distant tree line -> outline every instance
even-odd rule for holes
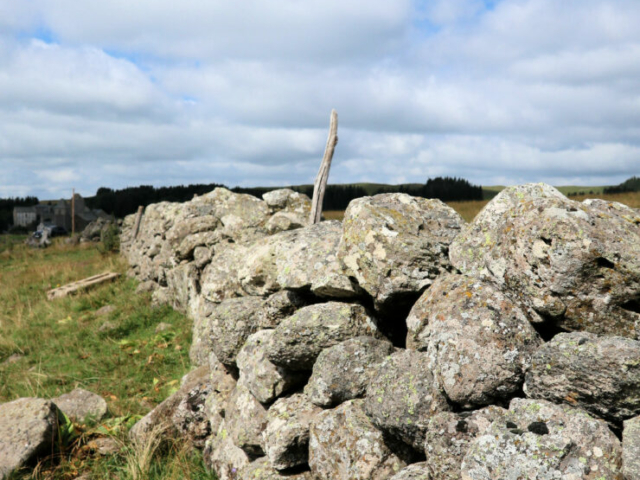
[[[446,201],[482,200],[482,188],[471,184],[466,180],[460,178],[444,177],[439,177],[429,180],[424,184],[381,185],[368,190],[361,185],[327,185],[323,206],[323,210],[344,210],[353,199],[380,193],[395,193],[399,192],[427,198],[437,198]],[[203,195],[224,184],[206,184],[184,185],[169,187],[138,186],[116,190],[104,187],[99,188],[95,196],[86,198],[86,204],[91,208],[99,208],[120,218],[135,212],[140,205],[144,206],[162,201],[183,202],[190,200],[195,194]],[[249,194],[261,198],[264,193],[283,187],[237,187],[230,189],[237,193]],[[294,190],[312,197],[313,193],[313,185],[301,185],[288,187]]]
[[[0,199],[0,232],[7,231],[13,223],[13,211],[14,207],[29,206],[37,205],[39,201],[37,197],[26,196],[28,197],[21,197]]]
[[[640,177],[633,176],[622,183],[618,185],[604,188],[604,193],[610,194],[613,193],[618,193],[633,192],[640,191]]]

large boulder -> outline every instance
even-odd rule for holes
[[[375,367],[395,350],[390,342],[366,336],[360,336],[340,343],[321,352],[313,367],[313,372],[304,390],[312,403],[324,407],[331,407],[352,399],[364,396],[367,386],[375,371]]]
[[[8,478],[11,473],[33,461],[40,455],[45,455],[51,452],[52,447],[58,436],[58,427],[63,418],[53,401],[35,398],[20,398],[20,399],[0,405],[0,479]]]
[[[52,399],[58,408],[69,418],[74,421],[82,423],[89,421],[98,422],[104,418],[107,413],[107,403],[101,396],[80,388],[77,388],[68,393]]]
[[[621,337],[599,336],[585,332],[560,333],[534,353],[532,365],[526,376],[525,391],[528,397],[544,399],[556,403],[564,403],[581,408],[612,422],[620,422],[640,414],[640,342]]]
[[[300,371],[311,370],[316,359],[323,350],[350,338],[363,335],[380,336],[376,326],[373,320],[362,305],[334,302],[329,302],[305,307],[299,310],[292,316],[284,320],[276,327],[274,335],[270,338],[267,347],[267,355],[270,361],[279,366],[292,370]]]
[[[433,376],[429,366],[429,359],[426,353],[409,350],[401,350],[391,355],[376,368],[368,386],[364,403],[366,413],[376,427],[386,434],[404,442],[418,451],[422,450],[429,418],[436,412],[450,410],[446,399],[434,386]]]
[[[139,445],[146,445],[160,434],[162,442],[179,436],[200,447],[204,445],[205,440],[210,433],[210,427],[204,405],[206,397],[211,393],[210,372],[208,366],[200,366],[183,377],[180,389],[162,402],[135,424],[129,432],[130,440]]]
[[[216,433],[207,440],[203,454],[205,465],[216,474],[217,480],[238,480],[241,470],[250,464],[251,458],[241,449],[234,444],[227,430],[226,424],[223,420]]]
[[[193,339],[190,354],[192,361],[197,364],[203,364],[208,360],[211,350],[215,353],[219,361],[228,367],[235,367],[236,356],[250,335],[259,329],[258,317],[264,300],[259,297],[240,297],[225,300],[218,304],[207,303],[201,310],[203,316],[195,319]]]
[[[289,371],[275,365],[266,356],[266,346],[274,334],[275,330],[261,330],[250,336],[238,354],[237,361],[241,382],[245,385],[257,400],[264,404],[270,403],[287,391],[305,382],[307,376],[298,372]]]
[[[537,401],[517,398],[512,401],[507,418],[494,421],[481,436],[477,437],[469,447],[462,463],[461,478],[467,480],[551,479],[577,479],[622,480],[622,449],[619,441],[604,421],[592,418],[582,410],[566,406],[560,406],[544,401]]]
[[[332,410],[328,410],[319,414],[310,426],[309,463],[312,473],[321,480],[349,479],[356,480],[383,480],[400,471],[407,463],[393,453],[385,443],[382,432],[376,429],[363,411],[362,400],[351,400]]]
[[[235,375],[229,372],[212,352],[209,359],[210,379],[211,390],[205,401],[205,413],[209,422],[211,432],[217,432],[219,427],[224,419],[228,401],[236,387],[237,382]]]
[[[279,399],[271,406],[267,414],[267,426],[263,433],[264,446],[267,458],[272,466],[279,471],[307,465],[308,459],[309,425],[322,410],[318,407],[312,404],[304,394],[295,394],[288,397]]]
[[[438,385],[450,400],[464,408],[473,408],[498,402],[504,402],[522,389],[525,369],[531,364],[531,356],[542,342],[539,336],[530,323],[528,314],[491,283],[474,278],[453,274],[448,274],[437,279],[415,304],[407,320],[408,333],[407,348],[428,352],[431,369]]]
[[[530,185],[507,188],[493,199],[468,227],[451,243],[450,256],[452,264],[465,274],[489,276],[504,287],[512,296],[520,298],[543,317],[551,328],[637,338],[640,319],[640,213],[628,207],[611,202],[589,201],[582,203],[569,200],[553,188],[542,184]]]
[[[433,479],[442,480],[459,480],[462,462],[470,445],[477,437],[482,435],[493,422],[506,418],[507,410],[493,405],[482,409],[469,412],[456,413],[452,412],[438,412],[429,419],[425,439],[424,447],[427,469]]]
[[[228,401],[225,413],[225,419],[226,429],[235,446],[239,447],[251,456],[260,456],[264,455],[262,433],[266,427],[267,423],[267,409],[252,395],[247,387],[243,383],[239,382]]]
[[[623,447],[623,468],[624,478],[627,480],[640,480],[640,416],[625,421],[624,424],[622,445]]]
[[[371,197],[364,197],[352,201],[345,212],[343,223],[343,233],[338,252],[338,257],[349,275],[356,278],[360,286],[373,297],[378,308],[386,310],[394,303],[416,298],[440,274],[450,269],[448,246],[460,231],[464,221],[455,211],[439,200],[418,198],[403,194],[382,194]]]

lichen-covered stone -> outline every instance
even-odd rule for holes
[[[404,442],[418,451],[422,451],[428,420],[436,412],[449,410],[445,397],[434,387],[433,376],[429,367],[429,359],[426,353],[409,350],[401,350],[391,355],[377,367],[372,375],[372,379],[368,386],[364,402],[366,413],[376,427],[385,433]]]
[[[271,465],[278,470],[283,470],[306,465],[308,460],[309,425],[312,421],[322,410],[318,407],[312,404],[304,394],[294,394],[289,397],[278,399],[270,408],[267,414],[267,426],[263,433],[264,446],[266,455]]]
[[[241,480],[316,480],[314,476],[309,471],[305,471],[298,473],[282,473],[272,467],[265,456],[254,461],[241,470],[239,478]]]
[[[209,353],[213,351],[220,362],[229,367],[235,367],[236,357],[248,337],[259,329],[259,314],[264,300],[259,297],[240,297],[225,300],[218,304],[207,304],[208,309],[201,308],[202,315],[194,324],[193,340],[190,354],[191,358],[201,364],[208,360]]]
[[[307,195],[286,188],[271,191],[264,194],[262,197],[266,204],[272,211],[276,212],[284,210],[288,212],[296,213],[300,215],[305,215],[308,219],[311,208],[311,201]]]
[[[352,201],[345,212],[343,223],[343,233],[337,256],[348,273],[356,278],[360,286],[374,298],[379,309],[407,296],[414,298],[427,288],[440,273],[449,270],[448,247],[465,222],[455,211],[439,200],[418,198],[403,194],[383,194],[372,197],[364,197]]]
[[[623,449],[623,472],[625,480],[640,480],[640,416],[624,421],[622,445]]]
[[[390,342],[366,336],[362,336],[347,340],[322,351],[318,357],[313,367],[313,372],[304,390],[312,403],[324,407],[331,407],[352,399],[364,396],[368,384],[376,366],[395,350]]]
[[[427,469],[433,478],[439,480],[459,480],[462,461],[470,445],[478,436],[482,435],[493,422],[505,418],[508,411],[500,407],[491,406],[471,412],[456,413],[450,412],[438,412],[429,419],[425,439],[424,447]]]
[[[286,290],[282,290],[268,297],[264,302],[261,310],[259,314],[259,324],[262,329],[275,328],[281,321],[295,313],[295,311],[307,305],[305,298],[298,293]]]
[[[431,360],[430,366],[438,386],[444,391],[449,399],[464,408],[472,408],[506,400],[521,389],[524,381],[524,371],[530,365],[532,354],[542,342],[529,320],[526,310],[513,302],[491,283],[474,278],[453,274],[448,274],[438,278],[414,306],[407,320],[407,348],[427,351]]]
[[[534,353],[532,365],[526,376],[525,391],[528,397],[545,399],[557,403],[564,403],[581,408],[610,421],[617,422],[640,414],[640,342],[621,337],[599,336],[585,332],[560,333]]]
[[[239,265],[241,265],[245,258],[247,250],[245,246],[234,244],[215,249],[215,254],[211,262],[203,269],[200,280],[201,288],[201,296],[210,302],[219,303],[226,299],[238,297],[245,295],[237,272]]]
[[[58,427],[62,420],[62,416],[52,401],[35,398],[20,398],[20,399],[0,405],[0,479],[5,479],[13,472],[39,456],[50,453],[53,445],[58,435]]]
[[[419,463],[412,464],[404,468],[399,472],[390,478],[389,480],[440,480],[440,477],[433,477],[430,475],[427,462],[421,462]]]
[[[323,350],[350,338],[363,335],[367,335],[381,337],[373,320],[361,305],[335,302],[329,302],[320,304],[310,305],[299,310],[292,316],[284,320],[276,327],[274,335],[270,339],[267,346],[267,355],[270,361],[279,366],[292,370],[311,370],[317,357]]]
[[[616,335],[635,338],[639,335],[640,315],[640,214],[629,207],[611,202],[593,201],[582,203],[569,200],[551,187],[541,184],[529,185],[507,188],[493,199],[468,227],[451,244],[450,257],[453,265],[465,274],[489,276],[504,287],[512,296],[519,298],[542,316],[548,323],[566,330]]]
[[[152,410],[134,425],[129,432],[129,438],[135,443],[142,445],[149,443],[153,436],[161,435],[164,440],[179,436],[202,448],[206,438],[210,433],[210,428],[204,405],[206,397],[211,393],[210,374],[208,366],[200,366],[183,377],[180,389],[166,399]]]
[[[494,421],[481,436],[477,437],[470,446],[462,462],[461,478],[465,480],[494,480],[533,479],[545,480],[560,479],[622,480],[622,449],[619,441],[603,421],[592,417],[582,410],[567,406],[562,406],[543,401],[516,398],[512,402],[506,419]]]
[[[82,423],[88,421],[100,422],[107,413],[107,403],[101,396],[80,388],[77,388],[68,393],[52,399],[58,408],[70,419]]]
[[[240,473],[244,467],[248,466],[252,459],[241,449],[235,446],[227,430],[226,424],[223,420],[216,433],[207,440],[203,455],[205,464],[209,469],[215,473],[218,480],[238,480]]]
[[[225,423],[227,431],[234,444],[243,450],[249,455],[258,456],[264,455],[262,434],[267,424],[267,409],[253,396],[245,385],[239,382],[228,401],[225,413]]]
[[[382,432],[375,428],[364,412],[362,406],[362,400],[350,400],[332,410],[324,411],[318,415],[310,427],[309,462],[312,473],[321,480],[349,479],[354,480],[380,480],[387,479],[405,467],[406,463],[393,453],[385,443]]]
[[[238,354],[237,363],[240,375],[240,379],[258,401],[262,403],[270,403],[287,391],[301,384],[307,379],[307,375],[289,371],[275,365],[266,356],[266,346],[270,338],[275,334],[275,330],[261,330],[250,336]]]
[[[210,380],[211,390],[205,401],[205,410],[210,426],[212,433],[217,431],[224,418],[228,401],[237,384],[236,377],[228,371],[226,367],[218,360],[214,353],[211,353],[209,359]]]

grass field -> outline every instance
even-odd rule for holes
[[[126,431],[135,421],[177,389],[180,379],[189,369],[188,353],[191,336],[191,324],[187,318],[168,307],[152,308],[149,295],[135,294],[136,282],[123,275],[115,282],[78,295],[50,302],[45,297],[47,289],[109,270],[124,273],[127,266],[118,254],[101,254],[94,244],[68,245],[59,240],[47,250],[33,250],[22,244],[24,237],[0,236],[0,403],[27,396],[51,398],[81,387],[99,394],[108,401],[109,418],[98,425],[74,425],[75,434],[67,443],[55,461],[45,462],[33,473],[26,472],[15,478],[72,479],[84,473],[91,479],[145,479],[212,478],[204,469],[200,455],[177,445],[147,462],[127,440]],[[107,457],[100,457],[90,453],[86,446],[90,440],[100,436],[112,436],[122,445],[119,454]],[[155,328],[159,322],[171,323],[173,329],[157,334]],[[108,315],[96,315],[99,309],[107,304],[116,308]]]
[[[640,192],[634,192],[615,194],[605,194],[601,192],[604,187],[559,187],[562,189],[567,189],[567,192],[582,191],[585,189],[599,189],[599,193],[571,196],[570,199],[578,201],[582,201],[588,198],[599,198],[622,203],[634,208],[640,208]],[[467,222],[471,222],[475,217],[494,195],[486,195],[486,200],[454,202],[447,203],[462,216]],[[344,211],[329,211],[322,213],[326,219],[337,220],[342,220],[344,216]],[[483,187],[483,190],[487,188],[496,194],[505,187],[494,186],[496,187]]]

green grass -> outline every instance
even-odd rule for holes
[[[110,417],[99,425],[74,425],[78,435],[54,461],[45,462],[33,472],[24,474],[27,478],[68,479],[86,472],[92,478],[136,479],[140,478],[163,479],[183,478],[184,472],[190,472],[188,478],[213,478],[205,472],[200,454],[177,445],[165,455],[155,454],[143,470],[134,468],[137,457],[126,436],[128,427],[176,390],[180,379],[190,368],[188,353],[191,337],[191,321],[168,307],[152,308],[149,294],[135,294],[137,282],[123,275],[116,281],[77,295],[53,301],[46,301],[46,290],[105,271],[126,272],[126,265],[118,255],[100,253],[95,244],[67,245],[58,239],[48,250],[34,250],[23,245],[23,239],[0,236],[0,403],[28,396],[51,398],[80,387],[98,393],[107,400]],[[122,446],[120,453],[109,457],[98,457],[86,452],[84,445],[93,438],[104,435],[116,437]],[[174,325],[171,330],[156,334],[155,327],[160,321]],[[101,317],[96,312],[108,304],[116,309]],[[112,328],[100,328],[108,322]],[[13,355],[14,362],[5,362]]]

